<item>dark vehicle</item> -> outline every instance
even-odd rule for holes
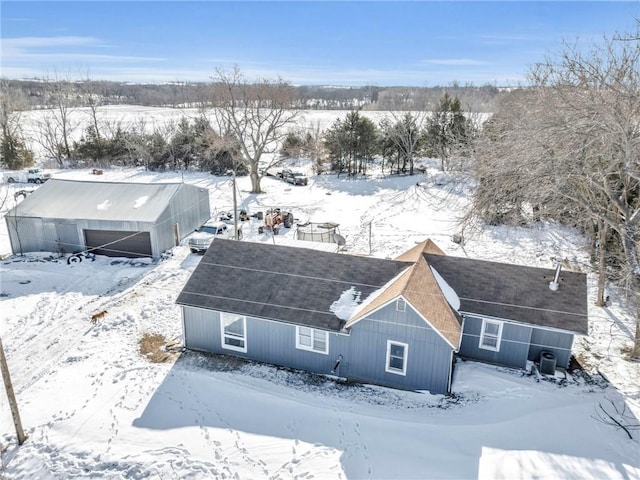
[[[288,172],[284,178],[285,181],[294,185],[305,185],[305,187],[308,183],[308,179],[303,173],[297,172]]]

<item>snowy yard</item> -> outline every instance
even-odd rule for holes
[[[188,352],[167,355],[167,363],[151,363],[140,352],[140,341],[145,334],[160,334],[171,343],[181,341],[181,317],[174,300],[201,257],[190,253],[185,242],[159,263],[102,257],[71,264],[43,253],[5,259],[1,264],[0,330],[28,440],[18,447],[6,395],[0,394],[0,447],[2,451],[1,478],[214,478],[263,479],[546,478],[640,478],[640,430],[630,441],[624,431],[598,420],[599,405],[625,407],[635,423],[640,416],[640,365],[626,359],[624,352],[631,344],[635,324],[622,299],[611,290],[612,305],[605,309],[592,306],[596,277],[589,275],[590,336],[577,339],[574,350],[589,369],[585,374],[541,380],[518,371],[469,362],[456,364],[451,398],[363,385],[344,385],[328,379],[269,366]],[[557,254],[589,274],[583,238],[573,231],[542,223],[532,228],[489,227],[466,234],[464,248],[450,240],[458,230],[456,220],[466,202],[465,192],[452,193],[432,181],[434,172],[412,177],[376,177],[363,181],[329,176],[310,176],[309,186],[292,186],[273,178],[264,178],[265,195],[249,195],[249,178],[239,178],[240,207],[253,212],[279,207],[292,210],[298,222],[338,222],[349,253],[393,257],[430,236],[447,254],[551,268]],[[212,210],[225,211],[233,207],[231,180],[202,173],[153,173],[142,170],[105,169],[99,178],[87,170],[56,170],[53,177],[94,181],[185,182],[209,188]],[[293,237],[293,228],[277,236],[259,232],[254,219],[244,227],[244,241],[283,242]],[[10,251],[4,220],[0,230],[0,254]],[[13,186],[2,184],[1,196],[13,203]],[[92,314],[106,309],[108,314],[94,325],[89,321]]]

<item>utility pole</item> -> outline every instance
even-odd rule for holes
[[[231,172],[233,172],[233,199],[234,211],[233,215],[234,223],[234,239],[239,241],[238,228],[238,214],[237,203],[236,182],[236,178],[235,169]]]
[[[1,339],[0,340],[0,366],[5,387],[13,418],[19,445],[22,445],[27,438],[23,430],[20,418],[17,404],[11,381],[7,363]]]

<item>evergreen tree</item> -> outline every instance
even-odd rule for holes
[[[452,97],[446,92],[427,122],[426,136],[425,143],[427,147],[427,155],[440,158],[442,171],[448,171],[451,167],[450,161],[453,154],[458,153],[467,154],[474,132],[473,125],[463,112],[460,101],[457,96]]]
[[[369,119],[360,115],[358,111],[352,111],[347,114],[344,120],[338,119],[325,134],[325,145],[329,153],[333,170],[342,173],[347,172],[350,176],[359,173],[365,174],[367,165],[372,158],[378,153],[378,139],[379,133],[375,124]]]

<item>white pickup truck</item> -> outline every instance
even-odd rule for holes
[[[22,171],[12,171],[3,173],[3,178],[6,182],[11,183],[32,183],[39,184],[43,183],[51,178],[51,173],[45,173],[42,169],[36,168],[34,169],[29,169]]]

